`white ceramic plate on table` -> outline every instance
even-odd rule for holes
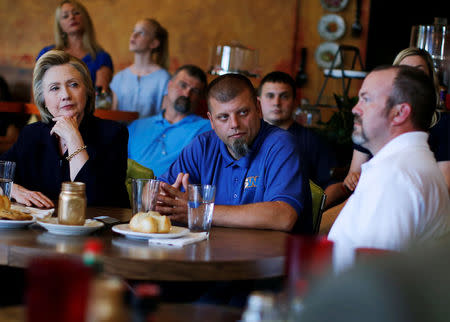
[[[163,238],[176,238],[184,236],[189,233],[189,229],[184,227],[172,226],[169,233],[144,233],[132,231],[129,226],[129,224],[120,224],[112,227],[112,230],[117,233],[121,234],[128,238],[135,239],[140,239]]]
[[[69,225],[62,225],[57,222],[58,219],[54,217],[51,218],[37,221],[37,223],[46,229],[50,233],[58,235],[74,236],[77,235],[88,235],[94,231],[99,229],[105,225],[103,223],[95,220],[87,219],[83,226]]]
[[[0,229],[14,229],[23,228],[35,222],[35,218],[33,216],[33,219],[29,220],[8,220],[0,219]]]

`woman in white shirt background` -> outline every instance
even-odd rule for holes
[[[138,21],[135,25],[130,37],[129,44],[129,50],[134,53],[134,60],[133,64],[116,74],[111,82],[110,87],[113,92],[113,110],[132,111],[139,112],[139,117],[141,118],[157,114],[161,109],[163,98],[167,91],[167,84],[170,79],[170,75],[167,71],[168,59],[168,32],[159,22],[154,19],[147,18]]]

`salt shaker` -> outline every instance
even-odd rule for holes
[[[62,185],[61,192],[59,196],[58,213],[58,223],[64,225],[77,225],[81,226],[85,224],[86,210],[86,205],[85,184],[81,182],[63,182]]]

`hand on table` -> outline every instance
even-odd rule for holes
[[[343,185],[348,189],[353,192],[355,190],[360,177],[360,172],[350,172],[344,180]]]
[[[53,208],[54,206],[53,202],[50,199],[40,192],[36,191],[32,191],[25,188],[19,185],[14,183],[11,190],[11,197],[15,199],[19,203],[23,204],[27,206],[36,206],[40,208]]]
[[[163,215],[168,215],[170,219],[178,222],[187,223],[187,201],[188,203],[187,187],[189,183],[189,174],[179,173],[176,180],[174,184],[170,185],[166,183],[162,182],[161,185],[161,192],[157,198],[158,202],[156,206],[156,211],[160,212]],[[185,192],[183,192],[180,189],[183,185]]]

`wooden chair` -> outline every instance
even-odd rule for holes
[[[310,182],[310,188],[312,196],[312,205],[313,227],[313,231],[316,235],[319,232],[320,224],[322,217],[323,212],[326,199],[326,194],[325,194],[323,189],[312,181],[310,179],[309,184]]]
[[[130,203],[132,203],[132,179],[136,179],[140,178],[145,179],[151,179],[155,178],[154,174],[152,170],[146,167],[131,159],[128,159],[127,166],[126,182],[125,183],[129,197]]]

